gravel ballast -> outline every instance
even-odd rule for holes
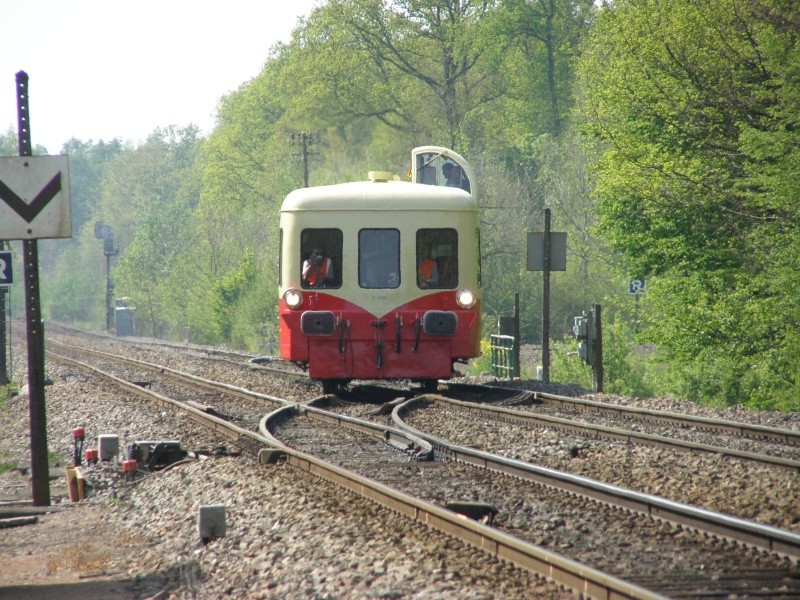
[[[94,494],[80,503],[69,503],[64,476],[52,480],[51,497],[57,512],[40,517],[38,524],[0,530],[0,597],[62,598],[67,595],[96,598],[564,598],[571,594],[378,506],[281,464],[264,468],[247,456],[214,458],[183,464],[129,484],[111,463],[82,468]],[[58,476],[73,459],[72,428],[83,425],[86,433],[85,447],[93,446],[98,434],[118,434],[121,448],[134,439],[175,439],[177,430],[183,432],[181,442],[184,449],[207,448],[223,442],[183,417],[164,411],[154,412],[142,401],[49,358],[46,374],[54,383],[46,388],[49,450],[57,459],[51,473]],[[29,459],[28,396],[20,395],[8,400],[0,412],[0,462],[27,466]],[[203,544],[199,537],[197,519],[200,505],[221,504],[226,507],[227,536]],[[30,476],[14,469],[0,476],[0,500],[30,499]]]
[[[46,388],[49,450],[53,458],[51,492],[55,513],[39,517],[38,524],[0,529],[0,598],[313,598],[573,598],[571,594],[449,538],[283,464],[259,467],[249,455],[194,460],[130,482],[121,476],[118,462],[82,467],[93,494],[81,503],[69,503],[63,471],[73,456],[72,428],[83,425],[86,432],[85,447],[95,446],[98,434],[118,434],[121,450],[136,439],[180,439],[184,449],[212,448],[229,442],[168,411],[151,409],[145,401],[48,357],[47,376],[54,383]],[[251,388],[259,380],[265,392],[297,399],[313,395],[315,386],[252,372],[243,381],[234,369],[202,363],[174,348],[162,352],[166,364]],[[798,414],[752,412],[741,409],[715,410],[671,399],[624,398],[607,395],[584,395],[595,400],[800,429]],[[0,409],[0,463],[27,467],[29,460],[28,396],[23,394],[7,401]],[[203,545],[199,537],[197,521],[200,505],[221,504],[226,507],[227,535]],[[0,500],[30,500],[30,474],[13,470],[0,475]],[[542,435],[528,441],[532,455],[546,454],[575,467],[576,461],[565,458],[575,441],[565,448],[558,433],[552,440]],[[648,490],[658,494],[664,457],[637,456],[635,475],[651,469],[654,483]],[[567,395],[582,394],[577,388],[522,381],[512,385]],[[764,509],[784,511],[777,501],[763,502],[754,503],[752,516],[792,527],[778,517],[767,518]],[[631,475],[630,465],[607,465],[608,477],[622,485]],[[711,460],[686,464],[687,482],[702,476]],[[796,505],[797,474],[783,480],[791,506]],[[587,447],[579,462],[591,466],[589,476],[599,469]],[[499,429],[496,450],[512,442],[509,430]],[[149,348],[142,356],[156,363],[160,351]],[[742,489],[726,490],[720,485],[720,497],[743,494]],[[23,381],[24,373],[13,373],[14,381]]]

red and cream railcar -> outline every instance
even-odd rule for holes
[[[324,391],[332,391],[354,379],[409,379],[432,387],[438,379],[451,378],[454,364],[479,355],[481,298],[479,217],[473,172],[462,156],[441,147],[421,147],[412,152],[411,181],[402,181],[388,173],[372,172],[368,181],[297,189],[284,199],[281,211],[281,244],[279,296],[281,357],[306,367],[311,377],[322,382]]]

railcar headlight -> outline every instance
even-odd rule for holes
[[[461,289],[456,294],[456,301],[459,306],[464,309],[469,309],[473,307],[476,302],[476,298],[474,294],[471,290],[467,289]]]
[[[285,291],[283,295],[283,299],[286,305],[291,309],[298,309],[302,305],[303,301],[303,295],[301,291],[293,288],[290,288]]]

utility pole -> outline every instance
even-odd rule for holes
[[[514,330],[513,332],[515,349],[514,354],[514,364],[513,366],[516,377],[521,377],[521,359],[520,355],[521,351],[520,332],[520,296],[519,292],[515,292],[514,297]]]
[[[604,380],[602,329],[602,308],[600,304],[593,304],[591,311],[583,311],[583,315],[574,318],[573,332],[578,342],[578,356],[588,365],[592,367],[592,383],[594,392],[603,392]]]
[[[45,393],[44,328],[40,299],[38,248],[38,239],[57,238],[68,238],[72,236],[69,187],[69,156],[33,156],[32,151],[28,97],[28,75],[20,70],[16,75],[19,157],[0,157],[0,179],[3,183],[0,198],[0,237],[4,240],[23,240],[24,291],[26,308],[27,365],[32,495],[34,506],[46,506],[50,504],[50,492]],[[10,252],[0,254],[3,276],[9,276]]]
[[[551,212],[549,208],[545,208],[544,215],[543,258],[543,285],[542,308],[542,322],[541,326],[542,334],[542,381],[549,384],[550,364],[550,353],[549,349],[550,335],[550,287],[551,255],[550,230],[551,228]]]
[[[592,330],[594,358],[593,371],[593,392],[604,392],[604,378],[602,332],[602,308],[600,304],[593,304],[591,315],[592,315]]]
[[[303,165],[303,183],[304,187],[309,187],[309,156],[319,153],[309,149],[309,146],[314,143],[313,135],[302,132],[298,134],[292,134],[292,146],[299,145],[299,149],[296,153],[293,149],[292,155],[301,157]]]

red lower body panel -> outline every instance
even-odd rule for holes
[[[450,295],[428,295],[396,309],[379,318],[337,298],[332,298],[328,303],[321,293],[315,300],[313,307],[315,311],[331,311],[334,316],[335,325],[332,333],[308,335],[301,330],[301,320],[304,310],[292,311],[281,305],[280,334],[280,351],[283,358],[296,362],[307,363],[310,376],[317,379],[439,379],[451,377],[453,360],[473,357],[479,354],[480,327],[479,304],[469,310],[460,309],[449,301]],[[421,328],[422,317],[429,310],[448,311],[457,315],[457,326],[452,334],[428,334]]]
[[[337,343],[314,341],[310,346],[309,374],[314,378],[323,379],[359,379],[450,378],[452,369],[452,362],[449,341],[421,342],[415,353],[411,343],[401,344],[399,353],[394,342],[380,344],[373,341],[356,341],[345,345],[345,352],[340,353]]]

